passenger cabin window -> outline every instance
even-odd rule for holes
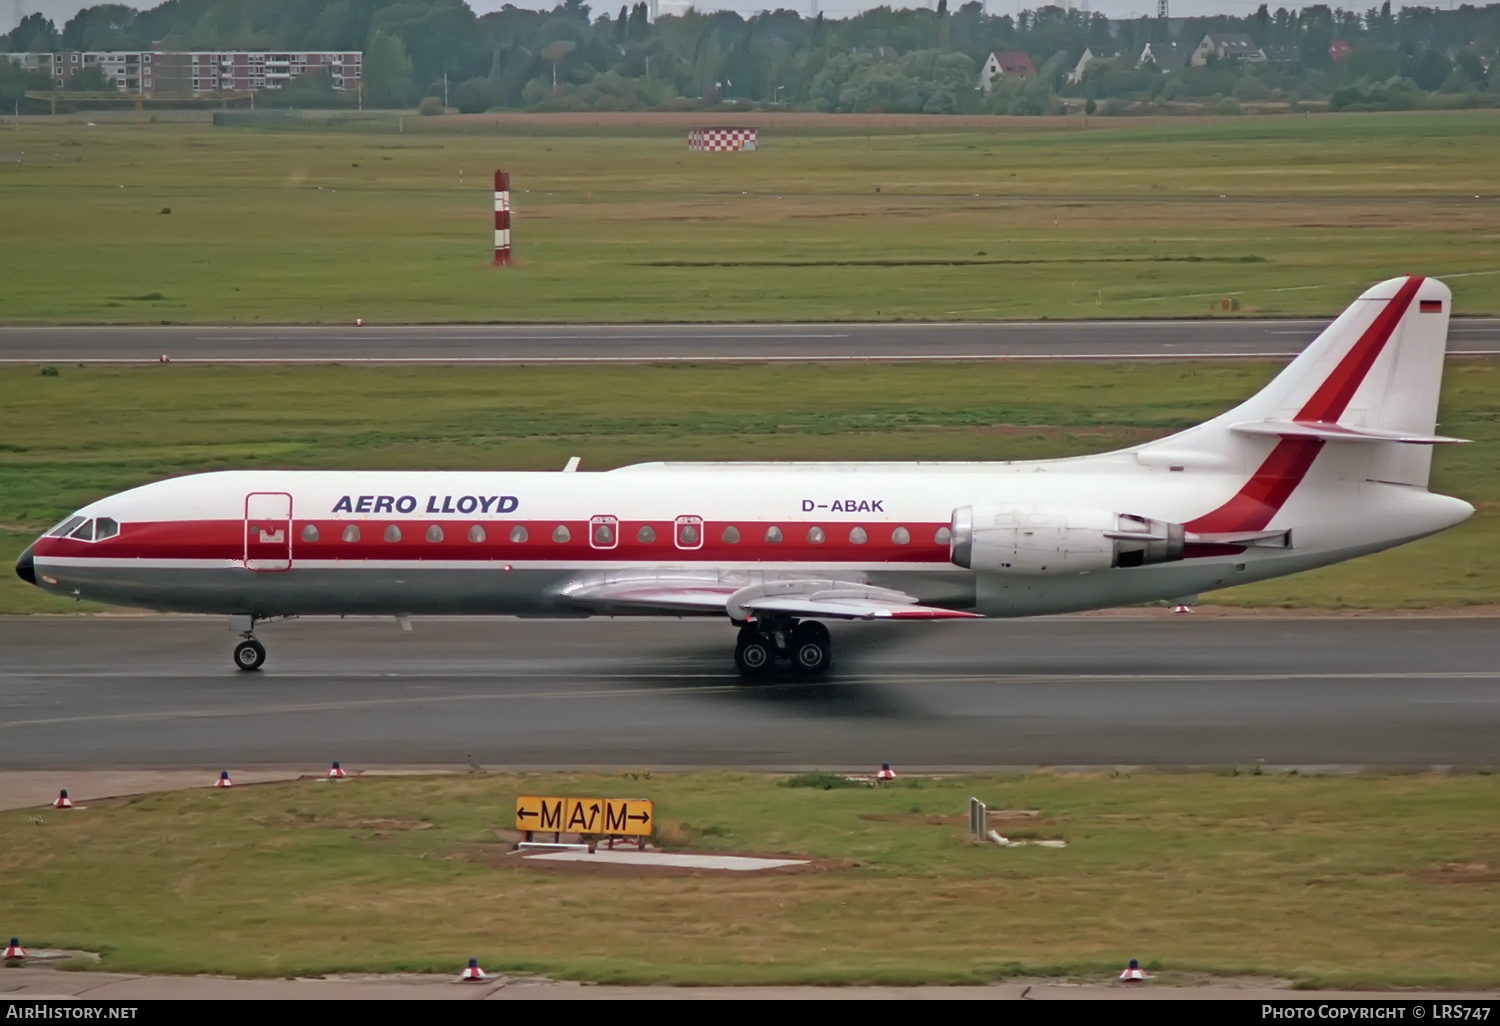
[[[656,539],[654,529],[649,525],[642,525],[637,533],[637,538],[638,542],[645,544],[653,543]]]
[[[892,533],[891,539],[894,544],[901,545],[905,545],[909,543],[910,539],[909,531],[903,527],[897,527]]]
[[[509,537],[512,543],[524,543],[528,541],[528,534],[527,530],[524,526],[518,525],[511,530]]]
[[[305,525],[300,534],[301,541],[310,543],[314,543],[318,541],[320,536],[318,529],[313,523]]]
[[[739,530],[733,526],[726,526],[722,533],[722,542],[729,544],[734,544],[739,542],[741,536]]]
[[[942,545],[947,545],[951,543],[951,533],[949,528],[946,526],[938,529],[934,537],[934,543]]]
[[[569,541],[571,536],[568,528],[564,525],[557,525],[552,535],[553,541],[557,543],[565,543]]]
[[[590,525],[590,542],[592,547],[600,549],[611,549],[617,546],[618,538],[618,518],[611,516],[596,516],[591,518]]]
[[[474,525],[469,530],[467,536],[469,542],[474,543],[483,543],[486,539],[486,533],[482,526],[478,525]]]
[[[820,544],[824,542],[825,538],[825,533],[821,527],[814,526],[809,529],[806,536],[808,542],[815,544]]]
[[[435,524],[430,526],[426,532],[426,541],[430,543],[441,543],[444,539],[444,533],[442,527]]]
[[[385,541],[389,543],[396,543],[401,541],[402,537],[402,533],[399,527],[393,524],[386,527],[383,536]]]
[[[361,533],[358,526],[352,524],[346,526],[342,533],[342,540],[347,543],[354,543],[360,541]]]
[[[862,527],[856,526],[850,531],[849,538],[850,543],[860,545],[865,544],[867,540],[867,534]]]
[[[701,548],[703,543],[702,528],[703,521],[701,517],[691,516],[676,517],[675,526],[675,539],[677,548],[690,550]]]
[[[775,526],[772,526],[766,529],[765,538],[766,542],[771,543],[780,543],[783,539],[783,535],[781,529]]]

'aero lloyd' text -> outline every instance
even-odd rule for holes
[[[511,513],[518,508],[518,498],[514,496],[432,495],[427,497],[424,512],[436,514]],[[372,513],[412,513],[418,510],[418,499],[413,496],[367,495],[355,496],[344,495],[334,506],[331,512]]]

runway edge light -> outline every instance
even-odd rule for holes
[[[220,775],[214,786],[217,788],[229,788],[234,786],[227,769],[220,774]]]
[[[884,762],[880,770],[876,775],[876,781],[893,781],[896,776],[889,763]]]
[[[1128,966],[1118,977],[1119,981],[1126,982],[1134,982],[1143,981],[1148,978],[1145,973],[1141,970],[1137,959],[1131,958]]]
[[[327,775],[328,779],[344,779],[348,776],[342,769],[338,760],[333,761],[330,769]]]
[[[461,972],[460,981],[481,981],[487,979],[487,975],[483,969],[478,966],[476,957],[468,959],[468,966]]]
[[[57,799],[52,803],[54,808],[63,809],[70,809],[74,807],[66,789],[62,789]]]
[[[23,960],[27,957],[26,950],[21,946],[18,937],[10,937],[9,944],[5,949],[3,955],[3,959],[7,962],[13,962]]]

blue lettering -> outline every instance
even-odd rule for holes
[[[393,511],[394,497],[385,495],[376,497],[374,512],[379,513],[388,513]]]
[[[860,500],[858,507],[857,512],[870,512],[870,504],[868,500]]]
[[[457,508],[458,512],[462,514],[467,514],[471,513],[478,508],[478,499],[472,496],[463,496],[458,499]]]
[[[490,507],[498,501],[499,496],[491,496],[487,497],[479,497],[481,512],[486,513],[490,512]]]
[[[456,511],[451,506],[452,499],[451,495],[449,495],[444,497],[443,506],[441,512],[444,513],[452,513]]]
[[[513,496],[500,496],[497,512],[502,514],[513,512],[518,508],[518,498]]]
[[[350,496],[346,495],[340,498],[333,508],[332,512],[353,512],[353,508]]]
[[[396,500],[395,505],[396,511],[402,513],[410,513],[414,511],[417,505],[417,501],[415,497],[409,496],[402,496]]]
[[[871,503],[871,512],[885,512],[883,509],[883,500],[873,500]]]
[[[430,496],[427,503],[426,512],[431,513],[436,513],[440,512],[436,505],[436,496]]]
[[[355,511],[361,513],[366,513],[371,512],[371,508],[374,500],[374,496],[364,495],[359,497]]]
[[[804,499],[802,502],[802,512],[810,512],[814,510],[816,506],[813,500],[808,500]]]
[[[836,500],[832,503],[831,512],[843,512],[844,510],[840,501]]]

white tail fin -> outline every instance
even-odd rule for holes
[[[1307,459],[1312,460],[1324,442],[1335,446],[1319,463],[1341,478],[1351,476],[1426,487],[1433,443],[1457,441],[1434,435],[1452,292],[1439,280],[1410,276],[1384,281],[1365,292],[1265,388],[1238,407],[1209,422],[1137,450],[1144,463],[1178,458],[1235,469],[1251,469],[1267,456],[1278,439],[1318,440]]]

